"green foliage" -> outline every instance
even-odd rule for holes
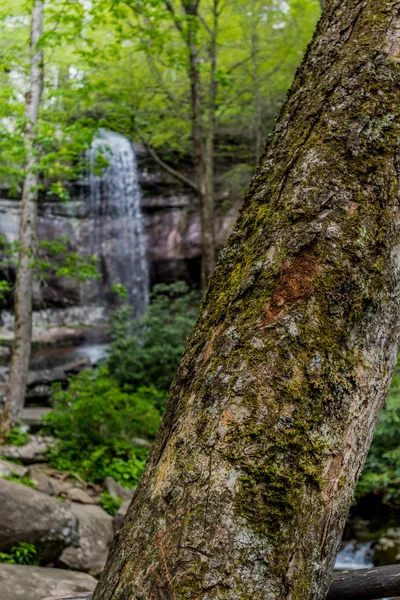
[[[125,299],[129,296],[128,295],[126,288],[123,285],[119,283],[120,284],[115,284],[111,286],[111,291],[115,292],[121,299]]]
[[[135,447],[134,439],[138,437],[154,438],[160,423],[160,407],[165,403],[165,394],[152,387],[142,387],[133,392],[122,390],[106,368],[92,371],[86,371],[71,379],[68,390],[63,390],[60,384],[53,387],[54,410],[44,418],[44,427],[58,438],[58,446],[49,451],[49,460],[54,467],[76,473],[87,480],[102,483],[107,476],[111,476],[127,487],[136,485],[142,472],[147,452],[144,448]]]
[[[0,282],[0,300],[2,300],[5,296],[5,294],[9,293],[11,290],[10,286],[8,281],[2,280]]]
[[[29,434],[23,426],[16,427],[12,428],[10,432],[7,434],[5,442],[16,446],[23,446],[29,442],[30,436]]]
[[[58,277],[73,278],[79,281],[83,282],[94,278],[98,279],[100,275],[97,270],[97,258],[93,256],[84,257],[78,253],[69,251],[69,239],[63,235],[50,241],[48,240],[39,242],[39,256],[33,263],[33,265],[41,279],[48,279],[52,274]],[[51,256],[51,260],[44,260],[39,257],[44,252],[46,256]]]
[[[107,492],[103,492],[100,497],[100,504],[104,510],[112,516],[114,516],[118,511],[122,503],[122,499],[116,498]]]
[[[400,441],[399,437],[400,415],[400,362],[399,360],[385,405],[382,411],[377,425],[365,468],[357,488],[357,497],[364,496],[368,494],[374,494],[383,495],[387,501],[400,506]]]
[[[25,565],[38,566],[39,562],[36,556],[37,552],[35,547],[33,544],[22,542],[17,545],[11,548],[9,553],[4,552],[0,552],[0,563],[14,564]]]
[[[28,476],[19,477],[14,475],[5,475],[1,478],[16,483],[24,485],[33,489],[36,489],[36,486]]]
[[[151,297],[151,303],[145,315],[136,321],[131,318],[131,309],[126,307],[116,311],[111,320],[111,328],[112,342],[109,355],[108,364],[111,373],[121,386],[127,385],[133,389],[143,386],[153,385],[158,389],[167,390],[175,374],[185,346],[185,342],[195,323],[199,308],[199,296],[197,292],[190,291],[185,283],[179,282],[171,285],[164,284],[155,286]]]

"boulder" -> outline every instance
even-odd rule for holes
[[[87,505],[72,503],[71,510],[79,522],[79,540],[76,544],[65,549],[62,553],[59,560],[62,565],[75,570],[88,572],[92,575],[99,575],[103,570],[107,557],[109,547],[112,542],[114,533],[112,517],[108,514],[99,506]]]
[[[21,465],[14,463],[10,461],[2,460],[0,458],[0,478],[11,476],[22,477],[26,476],[28,472],[27,468]]]
[[[29,431],[38,431],[42,426],[42,420],[52,409],[49,407],[34,406],[36,407],[24,407],[22,415],[22,420],[23,424],[29,428]]]
[[[70,362],[64,365],[55,367],[48,369],[29,371],[28,378],[28,387],[35,387],[39,385],[45,385],[57,382],[66,382],[69,376],[78,374],[82,371],[91,367],[91,364],[89,358],[85,357],[84,358]]]
[[[131,500],[125,500],[122,504],[114,517],[114,531],[117,532],[121,528],[126,514],[129,508]]]
[[[92,600],[94,594],[90,593],[84,593],[82,594],[66,594],[68,595],[63,594],[62,596],[52,596],[45,599],[43,600]],[[399,599],[395,599],[393,600],[397,600]]]
[[[44,462],[38,464],[34,464],[29,467],[29,475],[31,479],[36,486],[37,490],[48,495],[53,496],[60,497],[68,501],[77,502],[85,504],[97,504],[102,489],[98,486],[78,480],[76,476],[64,473],[53,468]]]
[[[10,359],[11,355],[11,349],[7,346],[1,346],[0,344],[0,361],[5,361]]]
[[[116,499],[120,499],[124,501],[128,500],[129,501],[132,499],[136,491],[136,488],[126,488],[117,482],[111,477],[107,477],[104,482],[104,486],[107,492]]]
[[[400,528],[390,528],[379,538],[378,542],[374,547],[373,560],[374,566],[382,566],[400,563]]]
[[[25,464],[30,464],[40,462],[45,462],[45,456],[50,447],[56,443],[56,441],[52,436],[31,435],[27,444],[20,446],[16,446],[11,444],[0,446],[0,455],[3,457],[15,460],[19,460]]]
[[[2,479],[0,483],[0,551],[8,551],[14,546],[21,542],[33,543],[37,551],[37,556],[42,562],[47,563],[57,559],[65,547],[75,543],[78,538],[78,522],[76,516],[61,502],[26,486]]]
[[[46,597],[56,597],[64,599],[69,596],[76,600],[83,600],[78,593],[87,592],[92,592],[97,584],[96,580],[88,574],[58,569],[6,564],[0,564],[0,594],[1,600],[42,600]],[[86,600],[87,594],[82,597]]]

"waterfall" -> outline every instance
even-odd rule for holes
[[[373,566],[372,557],[372,542],[357,542],[353,540],[345,543],[342,547],[337,557],[335,568],[337,570],[349,570],[369,568]]]
[[[146,242],[143,217],[141,209],[141,194],[138,178],[137,164],[134,149],[130,141],[122,135],[110,131],[100,130],[98,135],[93,141],[90,153],[91,172],[90,177],[90,200],[93,223],[89,241],[91,252],[98,257],[98,266],[102,276],[99,292],[101,299],[108,299],[112,285],[122,284],[127,292],[127,300],[134,306],[136,317],[145,313],[148,301],[148,270]],[[99,175],[95,173],[95,161],[99,153],[106,157],[108,164]]]

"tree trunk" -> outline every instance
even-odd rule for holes
[[[202,260],[202,287],[205,288],[215,267],[215,230],[213,184],[213,163],[207,155],[208,145],[211,141],[213,146],[213,136],[206,135],[204,120],[205,117],[203,107],[201,88],[200,60],[198,55],[197,38],[198,14],[199,2],[187,2],[183,0],[182,5],[186,13],[187,21],[186,42],[188,51],[189,73],[191,92],[192,126],[192,139],[193,151],[201,224]]]
[[[95,592],[94,600],[217,600],[322,600],[328,591],[333,564],[354,490],[365,459],[380,408],[386,395],[397,357],[399,332],[400,216],[399,206],[400,2],[388,3],[384,0],[331,0],[298,74],[252,184],[238,220],[209,285],[198,322],[187,347],[171,391],[166,413],[137,493],[111,551],[107,565]]]
[[[332,583],[326,600],[373,600],[391,597],[397,597],[400,593],[400,565],[391,565],[382,567],[334,573]]]
[[[325,6],[325,0],[320,0],[321,10],[324,10]]]
[[[251,5],[250,26],[250,34],[251,52],[254,89],[254,109],[255,113],[254,126],[254,138],[255,160],[257,166],[261,157],[263,144],[262,131],[262,106],[261,95],[260,76],[258,60],[258,51],[259,49],[258,34],[257,30],[258,18],[256,2],[253,0]]]
[[[31,60],[30,87],[26,97],[25,116],[27,121],[24,134],[24,140],[27,153],[26,175],[23,190],[21,206],[20,243],[19,259],[15,290],[15,309],[14,343],[7,387],[7,395],[0,422],[0,439],[20,420],[23,411],[31,348],[32,326],[32,297],[33,275],[32,262],[35,252],[37,209],[37,195],[38,177],[37,166],[38,160],[34,149],[35,131],[43,85],[43,48],[37,45],[42,34],[44,2],[40,0],[36,0],[32,10],[31,35]]]
[[[219,11],[219,0],[214,0],[212,8],[213,14],[213,23],[210,33],[211,37],[209,50],[210,66],[210,76],[207,103],[207,107],[206,122],[204,126],[205,132],[204,158],[205,188],[205,193],[204,202],[207,206],[202,220],[206,235],[203,241],[203,251],[202,253],[205,258],[202,262],[202,281],[203,289],[205,289],[215,267],[216,258],[215,239],[215,213],[214,198],[215,194],[214,185],[214,180],[215,176],[214,169],[216,109],[218,86],[218,82],[216,77],[218,54],[217,43]]]

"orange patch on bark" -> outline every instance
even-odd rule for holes
[[[212,334],[211,338],[207,343],[204,352],[204,360],[207,361],[210,357],[212,352],[214,340],[221,331],[223,327],[223,323],[220,323],[214,330]]]
[[[231,408],[228,408],[223,414],[221,420],[221,424],[226,428],[227,428],[229,424],[233,419],[233,412]]]
[[[281,273],[272,296],[265,308],[266,318],[263,326],[267,326],[277,321],[279,317],[295,304],[307,301],[312,294],[313,290],[313,283],[320,271],[320,266],[317,257],[308,250],[304,250],[292,261],[286,258],[281,267]]]

